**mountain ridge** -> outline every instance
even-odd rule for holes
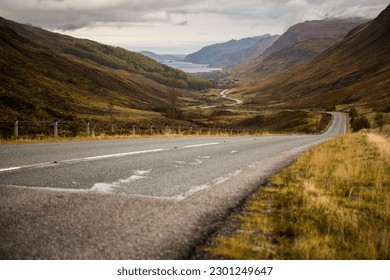
[[[310,108],[325,109],[333,106],[342,108],[346,108],[355,105],[372,112],[390,112],[390,95],[390,5],[373,20],[359,25],[346,34],[342,40],[307,62],[284,71],[279,74],[233,90],[241,96],[245,96],[248,105],[256,106],[260,105],[271,108]]]
[[[293,25],[284,33],[268,48],[259,56],[252,60],[242,63],[231,70],[231,75],[246,83],[251,82],[271,76],[289,68],[309,60],[320,53],[343,39],[344,36],[352,29],[359,25],[368,21],[367,19],[357,18],[350,18],[348,19],[316,20],[312,21],[307,21]]]
[[[206,46],[194,53],[187,55],[184,59],[184,61],[199,64],[208,64],[212,66],[216,65],[228,59],[232,56],[240,52],[253,46],[261,40],[272,36],[269,34],[264,34],[264,35],[252,37],[243,38],[238,40],[234,39],[229,40],[229,41]]]

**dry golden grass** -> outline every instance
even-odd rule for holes
[[[378,134],[360,134],[348,135],[332,140],[308,152],[291,166],[272,178],[272,185],[262,188],[260,194],[249,202],[244,213],[238,217],[242,222],[241,228],[230,237],[219,237],[215,239],[215,246],[204,249],[210,253],[232,259],[390,259],[390,253],[390,141]]]

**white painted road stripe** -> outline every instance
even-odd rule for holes
[[[208,143],[202,144],[190,145],[183,147],[186,148],[191,148],[205,146],[216,145],[220,144],[219,142],[215,142],[213,143]]]
[[[153,150],[148,150],[131,152],[114,154],[104,155],[101,156],[87,157],[82,160],[96,160],[106,158],[121,157],[125,156],[141,154],[148,153],[164,151],[164,149],[155,149]]]
[[[55,162],[45,163],[41,163],[29,165],[14,167],[12,167],[0,169],[0,172],[3,172],[16,170],[28,168],[39,168],[57,165],[57,164],[72,163],[80,162],[85,161],[89,161],[103,159],[111,158],[128,156],[133,155],[149,153],[164,151],[164,149],[154,149],[152,150],[146,150],[130,152],[125,153],[111,154],[98,156],[75,159],[66,160]]]
[[[21,169],[21,167],[12,167],[8,168],[0,169],[0,172],[9,171]]]

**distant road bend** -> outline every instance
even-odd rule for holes
[[[288,164],[305,150],[330,138],[345,133],[346,119],[342,113],[332,113],[333,121],[327,132],[321,135],[251,137],[158,138],[154,139],[97,141],[12,145],[0,145],[0,257],[15,259],[178,259],[187,258],[193,247],[205,237],[264,180]]]
[[[229,100],[235,102],[231,104],[225,104],[225,106],[234,106],[242,104],[243,102],[242,100],[238,99],[231,98],[227,97],[228,90],[222,90],[224,91],[220,92],[220,96],[224,99]]]
[[[225,89],[226,90],[222,90],[219,94],[220,98],[231,101],[234,103],[224,104],[224,106],[234,106],[239,105],[243,103],[243,101],[239,99],[229,98],[227,95],[227,94],[229,90]],[[218,106],[216,105],[212,105],[208,106],[204,106],[198,107],[201,109],[206,109],[215,108]]]

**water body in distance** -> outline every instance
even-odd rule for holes
[[[167,65],[173,68],[179,69],[187,73],[192,73],[209,72],[217,70],[223,70],[220,68],[213,68],[206,64],[196,64],[189,62],[180,61],[172,60],[164,60],[159,62]]]

